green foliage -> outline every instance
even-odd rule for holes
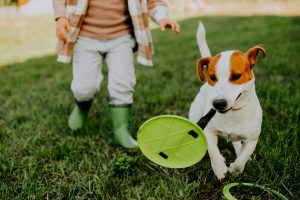
[[[194,166],[184,169],[168,169],[155,165],[145,158],[139,150],[129,151],[114,145],[107,134],[111,129],[111,122],[107,102],[107,79],[105,78],[100,91],[94,100],[86,129],[75,134],[68,130],[67,119],[73,107],[73,98],[69,88],[71,77],[71,67],[56,63],[54,54],[4,66],[0,70],[0,199],[191,199],[218,200],[222,199],[222,189],[225,184],[233,182],[250,182],[268,186],[279,191],[291,199],[297,199],[300,195],[299,186],[300,170],[299,139],[300,117],[299,56],[300,48],[299,43],[300,17],[200,17],[207,29],[208,43],[213,54],[226,50],[235,49],[245,51],[257,44],[263,43],[267,51],[267,58],[258,62],[254,69],[256,80],[256,88],[264,113],[261,136],[251,161],[247,163],[244,173],[238,177],[229,176],[224,182],[219,182],[213,174],[208,156]],[[158,30],[153,31],[155,50],[155,68],[136,66],[137,81],[135,96],[135,103],[133,107],[132,130],[134,137],[140,125],[149,118],[163,114],[173,114],[186,117],[190,104],[198,91],[201,84],[197,76],[195,64],[200,56],[195,38],[199,17],[180,21],[182,32],[175,37],[170,31],[162,33]],[[220,148],[225,157],[232,161],[235,157],[232,145],[220,139]],[[106,78],[107,77],[107,66],[103,69]],[[32,51],[34,46],[29,46],[28,51]]]
[[[0,0],[0,6],[4,6],[17,5],[18,1],[19,0]]]

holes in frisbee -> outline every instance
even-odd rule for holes
[[[168,159],[168,157],[165,153],[161,152],[159,154],[162,158],[167,159]]]
[[[198,133],[197,133],[193,130],[191,130],[187,133],[190,135],[195,139],[199,136]]]

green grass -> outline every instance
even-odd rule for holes
[[[300,60],[299,56],[300,18],[266,17],[202,17],[207,30],[208,43],[213,53],[231,49],[246,50],[255,45],[261,43],[265,45],[268,55],[266,60],[261,60],[255,68],[257,93],[264,112],[262,131],[257,147],[243,174],[237,178],[229,176],[225,181],[219,182],[213,174],[208,156],[192,167],[174,170],[160,167],[147,160],[139,150],[129,151],[114,145],[107,133],[112,129],[106,100],[107,94],[107,77],[104,81],[92,107],[87,127],[81,132],[74,134],[67,129],[67,118],[73,106],[73,98],[69,88],[71,77],[71,67],[56,63],[54,55],[30,59],[21,63],[7,65],[0,68],[0,199],[205,199],[221,199],[223,185],[233,182],[250,182],[265,185],[277,190],[292,199],[298,199],[300,195],[299,116],[300,89],[299,84]],[[170,33],[161,33],[157,30],[153,31],[156,52],[154,68],[136,67],[138,82],[136,88],[132,131],[135,136],[139,126],[147,119],[162,114],[172,114],[187,117],[189,106],[201,85],[195,72],[195,64],[199,56],[195,35],[199,18],[181,20],[182,32],[176,38]],[[226,158],[233,160],[234,156],[232,146],[221,140],[221,149]],[[103,71],[107,75],[107,67]]]

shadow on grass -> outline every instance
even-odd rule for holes
[[[87,126],[81,133],[73,134],[67,129],[67,118],[73,106],[73,98],[70,91],[71,71],[70,65],[63,65],[56,63],[54,55],[31,59],[23,63],[13,64],[0,69],[0,153],[1,169],[0,177],[2,196],[9,198],[14,197],[33,197],[67,198],[79,196],[89,198],[97,197],[107,199],[119,198],[206,199],[221,199],[223,185],[230,182],[252,182],[270,186],[292,198],[299,196],[299,161],[299,134],[299,70],[299,18],[265,17],[211,17],[201,19],[206,26],[208,42],[213,54],[226,50],[237,49],[244,51],[262,42],[267,50],[267,59],[259,62],[255,68],[257,92],[264,111],[262,133],[252,161],[247,164],[245,171],[239,178],[230,177],[223,182],[218,182],[214,176],[207,156],[199,163],[189,168],[176,170],[162,168],[149,162],[139,151],[126,151],[113,145],[107,133],[112,129],[106,100],[107,94],[107,66],[103,71],[105,78],[93,104]],[[192,18],[180,22],[182,32],[175,38],[172,33],[161,33],[157,30],[153,31],[155,50],[155,67],[150,69],[136,65],[137,83],[133,108],[132,131],[135,137],[139,126],[147,119],[162,114],[172,114],[187,117],[189,106],[198,91],[201,84],[198,79],[195,64],[199,56],[195,35],[199,18]],[[234,158],[231,145],[221,140],[222,151],[227,157]]]

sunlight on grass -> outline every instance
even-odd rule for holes
[[[16,18],[0,18],[0,67],[4,65],[10,64],[18,62],[22,62],[30,58],[34,57],[38,57],[54,53],[55,47],[55,23],[52,17],[48,16],[30,17],[21,17]]]
[[[55,54],[56,37],[55,34],[55,22],[52,16],[40,16],[36,17],[32,17],[0,18],[0,67],[3,67],[5,65],[15,63],[22,62],[30,58],[45,56],[43,55]],[[173,20],[179,21],[190,17],[190,15],[183,14],[177,13],[172,13],[171,16]],[[155,23],[151,22],[150,27],[153,29],[159,28]]]

